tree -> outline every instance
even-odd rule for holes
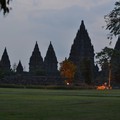
[[[7,12],[8,14],[10,9],[12,9],[7,6],[9,6],[9,2],[12,0],[0,0],[0,10],[4,10],[3,11],[4,16]]]
[[[81,65],[81,71],[83,76],[85,80],[85,83],[89,85],[92,83],[92,76],[93,78],[92,73],[91,66],[92,68],[91,63],[91,62],[88,58],[84,58]]]
[[[110,33],[108,37],[110,39],[112,39],[113,36],[116,36],[120,34],[120,0],[119,1],[115,3],[115,7],[114,8],[109,14],[105,15],[106,29],[106,30],[110,30]]]
[[[102,49],[102,51],[97,53],[96,56],[97,59],[100,59],[96,62],[101,65],[99,66],[102,66],[107,60],[108,64],[111,60],[111,58],[113,54],[113,49],[112,48],[104,47],[106,48]]]
[[[108,73],[109,71],[108,76],[108,86],[110,89],[111,85],[111,61],[112,57],[116,54],[115,53],[114,49],[106,47],[103,49],[102,50],[102,51],[97,53],[96,55],[96,59],[98,59],[97,63],[100,64],[101,68],[102,67],[106,64],[108,67]]]
[[[64,61],[60,63],[60,72],[62,77],[66,79],[65,81],[67,85],[71,84],[73,81],[76,70],[76,67],[73,62],[67,59],[64,60]]]

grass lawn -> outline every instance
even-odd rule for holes
[[[31,89],[14,89],[0,88],[0,120],[120,120],[120,90],[107,90],[103,91],[91,90],[51,90]]]

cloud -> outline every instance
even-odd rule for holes
[[[16,4],[21,7],[27,9],[25,10],[36,9],[40,9],[44,10],[53,9],[62,9],[77,5],[82,8],[87,9],[89,9],[95,7],[104,5],[109,3],[114,0],[28,0],[30,1],[26,0],[22,1],[24,0],[16,0]]]

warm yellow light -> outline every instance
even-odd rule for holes
[[[70,85],[68,82],[67,85]]]
[[[107,87],[103,85],[101,86],[97,86],[97,90],[105,90],[106,88]]]
[[[113,88],[110,86],[106,86],[108,85],[104,83],[104,85],[98,86],[97,85],[97,90],[103,90],[108,89],[106,90],[111,89]]]

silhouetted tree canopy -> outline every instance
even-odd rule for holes
[[[108,39],[112,39],[112,37],[120,34],[120,0],[119,1],[115,3],[115,7],[114,8],[109,14],[105,15],[106,29],[109,30],[110,30],[110,36],[109,34]]]
[[[67,83],[71,84],[73,82],[74,76],[76,72],[76,65],[71,61],[65,58],[65,60],[64,61],[60,63],[60,72],[62,77],[66,78],[65,83]]]
[[[3,11],[4,16],[7,12],[8,14],[10,10],[9,6],[9,2],[12,0],[0,0],[0,10],[2,11],[3,9]]]
[[[103,64],[107,62],[107,63],[111,62],[111,59],[113,55],[114,51],[114,49],[106,47],[103,49],[101,50],[103,51],[96,53],[96,59],[98,59],[97,63],[100,64],[101,68]]]

